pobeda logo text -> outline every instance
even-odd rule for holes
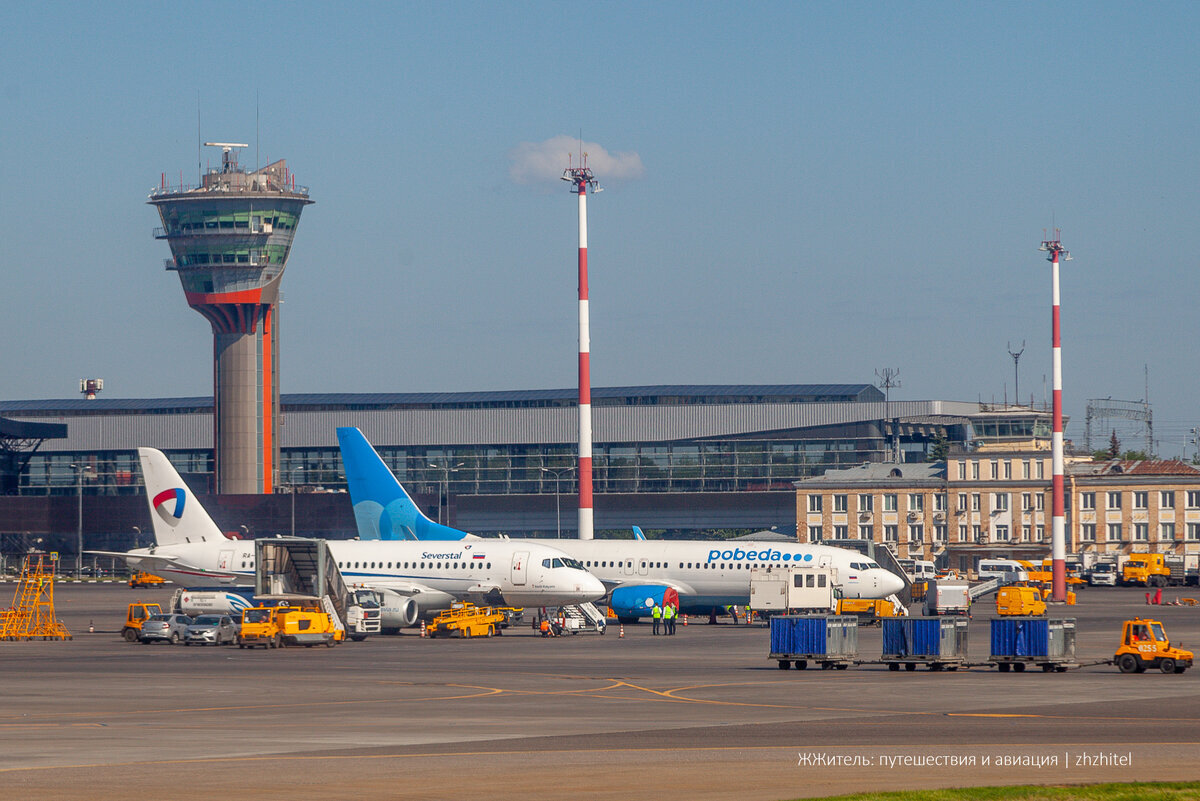
[[[716,561],[735,561],[748,560],[759,561],[812,562],[813,554],[798,554],[786,553],[776,550],[758,550],[744,551],[739,549],[721,551],[717,550],[710,550],[707,561],[710,563]]]

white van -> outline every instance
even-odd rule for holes
[[[936,577],[936,569],[933,561],[918,560],[914,560],[911,575],[912,579],[916,581],[931,580]]]
[[[977,572],[979,580],[984,581],[994,579],[1003,579],[1009,581],[1028,581],[1028,574],[1025,567],[1015,560],[1007,559],[981,559],[978,566]]]

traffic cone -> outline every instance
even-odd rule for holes
[[[684,627],[688,626],[688,618],[687,614],[684,614],[682,623]]]
[[[1148,591],[1145,594],[1145,602],[1147,605],[1151,604],[1151,595]]]
[[[426,638],[427,634],[426,633],[426,623],[422,619],[420,629],[420,638]]]
[[[620,623],[619,632],[619,637],[617,638],[624,638],[625,634],[624,629],[624,625]]]

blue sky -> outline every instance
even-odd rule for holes
[[[575,199],[560,180],[521,172],[518,157],[580,134],[596,153],[622,154],[597,176],[607,191],[589,202],[593,384],[874,382],[877,367],[900,368],[900,399],[1000,400],[1013,393],[1013,365],[1005,346],[1022,342],[1020,394],[1042,401],[1049,386],[1049,268],[1036,246],[1054,223],[1075,257],[1063,270],[1064,393],[1070,436],[1081,441],[1087,398],[1143,399],[1147,370],[1160,453],[1183,454],[1188,429],[1200,425],[1195,266],[1200,255],[1197,6],[1183,3],[531,3],[325,4],[297,3],[4,4],[0,9],[0,336],[6,344],[1,399],[75,397],[79,377],[104,377],[107,397],[173,397],[211,393],[211,340],[207,321],[187,308],[176,276],[161,269],[169,248],[150,236],[158,218],[145,199],[161,175],[196,177],[197,98],[203,139],[254,142],[261,160],[284,158],[317,203],[305,211],[284,283],[282,391],[452,391],[574,386],[576,375]]]

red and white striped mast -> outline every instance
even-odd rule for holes
[[[1059,263],[1071,259],[1070,253],[1064,248],[1058,238],[1060,230],[1054,229],[1055,240],[1043,240],[1039,250],[1049,252],[1048,259],[1052,266],[1052,370],[1053,374],[1052,397],[1052,535],[1051,543],[1052,571],[1052,601],[1066,602],[1066,579],[1065,558],[1066,550],[1064,502],[1064,445],[1063,432]]]
[[[582,154],[580,166],[567,168],[561,178],[572,183],[571,191],[578,195],[578,265],[579,369],[579,447],[578,470],[579,495],[578,510],[578,539],[591,540],[594,536],[594,520],[592,474],[592,422],[590,392],[590,347],[587,260],[587,225],[586,196],[589,185],[596,193],[600,191],[592,172],[586,165],[586,154]]]

